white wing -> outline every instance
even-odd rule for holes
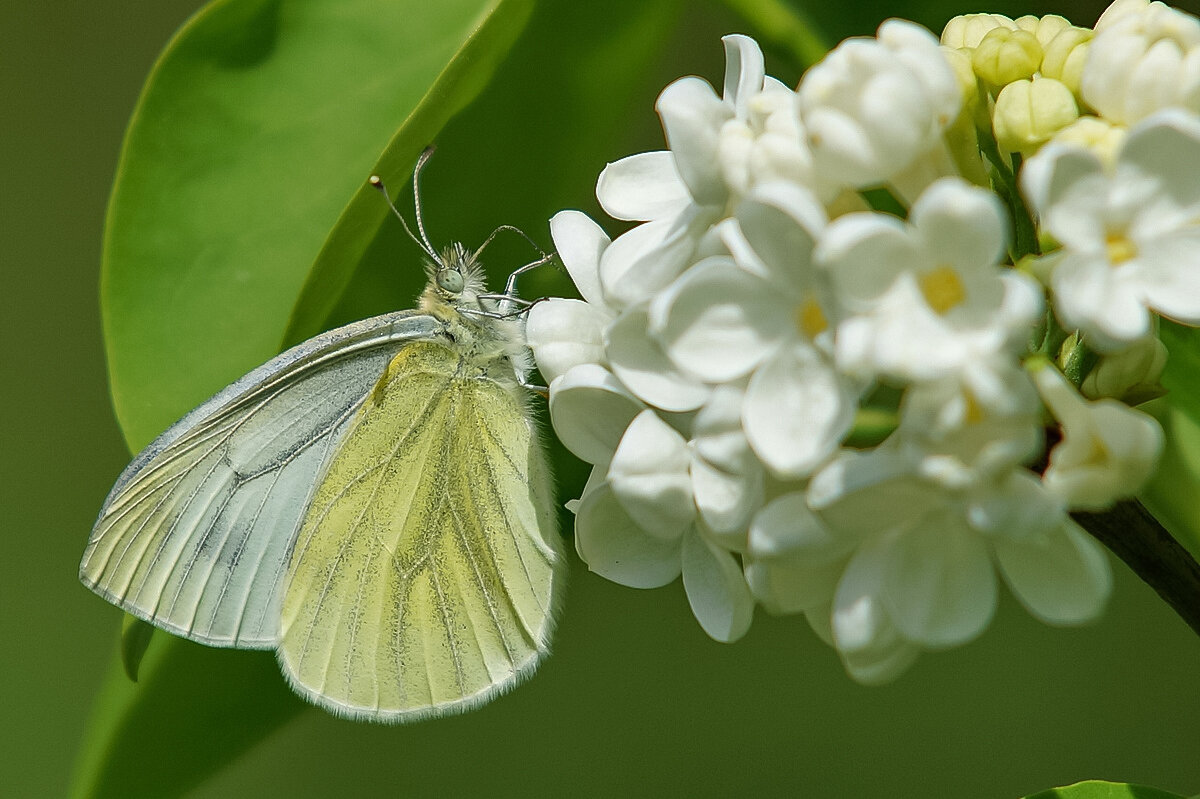
[[[277,642],[283,582],[299,523],[331,456],[353,416],[397,352],[408,341],[430,338],[442,328],[438,319],[409,312],[398,312],[351,324],[306,341],[244,376],[184,417],[150,444],[123,472],[105,502],[81,562],[80,577],[87,586],[125,610],[170,631],[210,645],[273,649]]]

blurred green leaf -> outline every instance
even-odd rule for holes
[[[277,352],[297,296],[328,232],[362,184],[390,138],[473,31],[500,43],[511,42],[524,23],[532,0],[444,0],[440,2],[357,0],[218,0],[193,17],[170,42],[150,75],[127,133],[108,213],[101,281],[102,308],[111,386],[117,415],[131,449],[136,451],[170,423],[214,391]],[[473,90],[487,80],[504,48],[473,47],[469,54]],[[440,102],[459,103],[452,89]]]
[[[155,628],[147,622],[130,614],[125,614],[122,621],[120,656],[125,673],[130,681],[137,682],[141,663],[153,635]]]
[[[225,763],[250,747],[306,707],[285,684],[272,654],[210,648],[160,633],[153,637],[141,665],[142,680],[131,683],[119,659],[115,658],[93,707],[73,779],[72,797],[166,797],[184,794]]]
[[[1155,475],[1139,496],[1147,507],[1179,541],[1195,555],[1200,556],[1200,504],[1195,500],[1200,494],[1200,330],[1164,321],[1159,332],[1170,353],[1161,383],[1168,389],[1168,395],[1142,406],[1158,418],[1166,433],[1164,451]]]
[[[1026,799],[1184,799],[1180,795],[1159,789],[1135,784],[1098,781],[1085,781],[1069,786],[1052,789],[1028,796]]]

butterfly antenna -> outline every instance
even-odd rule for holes
[[[423,168],[435,151],[435,147],[431,144],[421,153],[413,172],[413,189],[416,223],[422,239],[427,250],[432,253],[434,250],[424,229],[419,186],[419,179]]]
[[[477,259],[497,235],[504,231],[510,231],[516,233],[526,240],[539,254],[544,261],[549,259],[547,255],[538,245],[533,239],[517,227],[510,225],[501,225],[492,232],[483,243],[475,252],[473,257]]]
[[[390,209],[399,220],[408,236],[431,258],[440,265],[441,260],[427,241],[414,235],[406,220],[394,204],[386,187],[381,177],[377,175],[372,175],[368,182],[382,193]],[[418,206],[418,220],[419,218],[419,204]]]

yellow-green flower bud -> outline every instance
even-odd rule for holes
[[[1098,32],[1114,24],[1120,19],[1132,14],[1143,13],[1151,4],[1150,0],[1114,0],[1102,14],[1093,28]]]
[[[975,117],[979,111],[980,101],[980,91],[977,77],[974,72],[968,51],[943,46],[940,51],[953,70],[960,86],[963,98],[961,113]],[[987,110],[985,107],[984,114],[986,119]]]
[[[1063,29],[1073,27],[1065,17],[1051,14],[1039,18],[1033,15],[1027,15],[1017,18],[1015,22],[1018,28],[1034,34],[1040,44],[1044,47]]]
[[[1135,405],[1166,393],[1159,382],[1167,360],[1167,347],[1155,336],[1148,336],[1123,351],[1102,358],[1084,380],[1080,388],[1082,394],[1090,399],[1108,397]]]
[[[1002,149],[1030,155],[1060,130],[1078,118],[1079,114],[1074,96],[1064,84],[1056,80],[1039,76],[1029,80],[1022,80],[1010,83],[998,95],[993,112],[993,129],[997,142]]]
[[[977,75],[993,88],[998,89],[1016,81],[1030,78],[1039,71],[1043,55],[1042,48],[1033,34],[1026,31],[995,28],[981,39],[972,56],[972,64]]]
[[[1075,144],[1089,149],[1107,164],[1113,163],[1116,151],[1123,142],[1127,132],[1127,128],[1094,116],[1083,116],[1064,128],[1054,135],[1052,141]]]
[[[958,169],[963,177],[981,186],[988,186],[987,174],[979,148],[977,130],[990,130],[991,120],[989,108],[990,97],[981,91],[978,79],[973,70],[968,51],[942,46],[941,51],[953,70],[963,92],[963,103],[958,116],[943,132],[943,136]]]
[[[957,16],[948,21],[941,34],[941,44],[951,48],[975,48],[988,32],[1000,26],[1011,30],[1017,29],[1014,20],[1002,15],[977,13]]]
[[[1056,79],[1067,85],[1076,97],[1080,98],[1080,81],[1090,41],[1094,34],[1090,29],[1075,27],[1062,28],[1045,46],[1041,70],[1042,75]]]

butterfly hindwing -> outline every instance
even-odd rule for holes
[[[338,714],[382,720],[403,720],[473,707],[530,673],[549,644],[557,586],[555,570],[561,562],[547,470],[533,425],[515,391],[483,375],[467,357],[435,341],[406,345],[358,413],[323,478],[297,538],[284,598],[280,662],[299,693]]]
[[[92,533],[80,567],[83,583],[128,611],[165,629],[211,645],[271,649],[277,644],[280,600],[291,548],[304,508],[351,419],[396,352],[410,339],[432,336],[439,323],[429,317],[404,311],[366,320],[323,334],[284,353],[222,391],[161,435],[127,468],[108,497]]]

